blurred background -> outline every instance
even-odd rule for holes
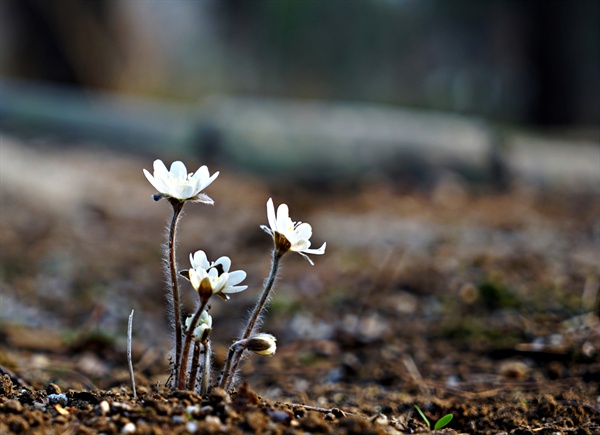
[[[123,337],[129,312],[135,307],[139,369],[149,376],[164,376],[169,339],[164,312],[160,246],[169,207],[151,200],[152,188],[141,174],[157,158],[185,161],[190,171],[205,163],[222,174],[207,190],[217,206],[188,205],[181,227],[179,257],[183,269],[189,252],[204,248],[212,261],[222,255],[232,256],[233,268],[247,270],[249,290],[227,303],[213,303],[219,353],[237,332],[243,318],[268,270],[270,241],[257,225],[266,223],[265,202],[289,203],[293,218],[312,223],[316,247],[327,241],[327,251],[312,268],[299,256],[290,256],[266,326],[280,341],[282,358],[255,364],[297,364],[297,352],[304,352],[298,377],[312,366],[320,373],[313,381],[370,379],[393,387],[414,375],[397,373],[398,359],[410,355],[425,374],[462,382],[473,372],[500,373],[480,356],[521,357],[520,344],[558,342],[560,351],[597,358],[598,339],[578,336],[560,322],[598,310],[600,247],[600,2],[593,0],[255,0],[1,0],[0,5],[0,345],[5,352],[0,364],[20,370],[53,367],[47,360],[30,361],[16,350],[77,355],[76,368],[104,386],[109,368],[107,349],[114,349],[115,367],[123,367]],[[452,361],[471,354],[468,364],[485,364],[457,374]],[[580,371],[553,367],[543,377],[580,376]],[[185,307],[191,311],[195,296],[186,288]],[[57,337],[48,336],[49,329],[64,331]],[[29,335],[14,324],[34,328]]]
[[[162,156],[179,156],[183,151],[202,157],[221,157],[223,161],[261,174],[302,178],[320,182],[385,173],[411,179],[424,177],[431,165],[448,167],[475,181],[493,181],[503,186],[508,169],[540,179],[600,183],[596,164],[600,165],[600,4],[595,0],[551,1],[401,0],[135,0],[3,0],[0,5],[0,118],[2,130],[22,135],[90,142]]]

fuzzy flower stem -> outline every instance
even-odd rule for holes
[[[238,367],[242,358],[242,356],[246,349],[245,347],[239,347],[234,354],[230,366],[230,372],[226,379],[222,388],[227,391],[231,388],[233,383],[235,379],[235,375],[237,372]]]
[[[186,370],[188,365],[189,354],[194,335],[194,331],[197,325],[199,319],[207,304],[208,298],[207,300],[202,301],[198,309],[195,313],[185,335],[185,340],[182,353],[181,354],[181,358],[178,363],[179,367],[179,375],[177,379],[177,389],[185,389],[186,374]]]
[[[198,374],[200,367],[200,358],[201,354],[200,347],[200,343],[196,342],[195,341],[194,345],[190,375],[188,382],[188,390],[193,391],[197,380]]]
[[[277,275],[280,260],[285,251],[275,248],[273,251],[271,267],[270,273],[266,281],[261,295],[252,312],[240,341],[249,338],[253,332],[255,326],[266,306]],[[233,349],[233,345],[226,359],[225,366],[219,383],[219,387],[225,389],[229,387],[238,367],[244,348],[239,348]]]
[[[230,384],[230,379],[232,371],[232,366],[233,360],[236,355],[241,355],[241,353],[244,349],[240,347],[239,342],[236,342],[230,346],[229,350],[223,369],[222,373],[220,378],[218,387],[224,389]],[[237,367],[237,357],[235,363]]]
[[[203,396],[207,393],[210,380],[211,370],[210,363],[211,365],[211,345],[210,340],[206,340],[204,344],[204,361],[201,382],[200,394]]]
[[[244,333],[240,339],[247,339],[252,335],[254,328],[264,309],[268,301],[278,270],[281,257],[284,254],[275,248],[273,254],[270,273],[263,289],[263,291],[252,312]]]
[[[169,228],[168,241],[168,259],[170,275],[170,280],[172,288],[171,299],[172,306],[175,337],[175,350],[174,379],[178,379],[181,371],[180,363],[182,346],[182,334],[181,307],[177,271],[176,256],[175,252],[176,248],[176,235],[177,225],[184,203],[177,200],[171,200],[170,202],[173,207],[173,213]]]

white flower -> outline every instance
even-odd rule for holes
[[[293,222],[289,216],[289,210],[286,204],[279,205],[276,215],[272,199],[270,198],[267,203],[267,215],[270,228],[264,225],[260,225],[263,230],[273,236],[276,245],[276,249],[280,250],[282,254],[290,250],[298,253],[304,257],[313,265],[314,264],[307,254],[315,254],[319,255],[324,254],[326,246],[325,242],[319,249],[310,249],[311,244],[310,239],[312,235],[312,228],[310,224],[299,222]],[[277,235],[283,236],[283,239]]]
[[[159,193],[157,200],[163,197],[168,198],[174,198],[183,201],[189,200],[213,204],[212,199],[201,192],[213,182],[219,174],[219,171],[210,176],[207,166],[202,166],[194,173],[188,173],[184,164],[180,161],[176,161],[171,164],[170,170],[167,169],[164,163],[160,160],[155,160],[153,165],[154,169],[154,175],[151,175],[145,168],[143,171],[147,179]]]
[[[193,337],[195,341],[201,342],[205,342],[212,329],[212,318],[205,309],[200,316],[196,327],[194,330]],[[190,316],[185,320],[186,329],[189,329],[192,320],[192,316]]]
[[[247,349],[259,355],[268,356],[273,355],[276,351],[276,339],[273,335],[265,333],[261,333],[256,335],[249,338],[247,344]]]
[[[202,285],[210,285],[213,296],[215,293],[224,299],[228,299],[227,294],[240,292],[246,289],[247,285],[239,285],[246,277],[246,271],[240,270],[230,272],[231,260],[225,256],[221,257],[214,262],[209,262],[204,251],[200,250],[190,255],[190,262],[192,267],[188,272],[189,278],[192,285],[199,293]]]

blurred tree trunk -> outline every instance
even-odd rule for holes
[[[599,88],[590,81],[600,79],[593,71],[598,72],[598,52],[590,48],[590,44],[598,46],[599,33],[597,23],[600,10],[600,2],[583,0],[572,1],[554,0],[540,1],[528,1],[524,6],[528,25],[530,57],[538,88],[529,116],[529,121],[534,124],[543,126],[558,125],[570,125],[583,122],[594,123],[593,119],[600,115],[600,107],[582,107],[582,100],[592,101],[595,106],[600,106],[598,95],[589,95],[588,91]],[[582,65],[591,67],[591,74],[580,69]]]

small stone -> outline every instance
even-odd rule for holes
[[[68,403],[68,397],[64,394],[49,394],[48,396],[48,400],[50,405],[55,405],[60,404],[58,405],[66,406]]]
[[[49,395],[51,394],[55,394],[56,395],[61,393],[61,390],[59,386],[53,383],[49,383],[46,389],[46,390]]]
[[[17,400],[10,400],[6,402],[5,402],[1,408],[2,408],[5,413],[9,413],[20,414],[23,412],[23,405]]]
[[[110,406],[108,402],[105,400],[104,400],[99,404],[99,408],[102,415],[103,415],[107,414],[110,410]]]
[[[121,430],[121,433],[126,434],[128,434],[135,433],[136,429],[136,425],[134,423],[130,422],[126,424],[125,424]]]

